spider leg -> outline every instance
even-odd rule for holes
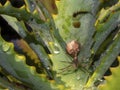
[[[63,68],[59,69],[60,70],[62,71],[57,74],[59,74],[64,72],[68,70],[69,70],[69,69],[72,65],[71,64]]]
[[[61,70],[65,70],[71,67],[73,65],[67,65],[69,66],[59,69]]]
[[[60,62],[66,63],[70,63],[71,64],[73,62],[67,61],[62,61]]]

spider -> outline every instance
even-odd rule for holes
[[[72,42],[67,43],[66,47],[66,51],[73,59],[73,61],[68,63],[71,63],[72,65],[70,65],[64,68],[63,68],[59,70],[63,70],[62,71],[73,65],[75,68],[75,71],[77,69],[79,65],[78,58],[78,53],[79,55],[81,45],[75,40],[70,41]],[[65,62],[64,60],[63,62]]]
[[[73,58],[73,61],[71,62],[73,62],[75,67],[77,68],[78,66],[78,55],[80,51],[80,44],[75,40],[70,41],[72,42],[67,43],[66,48],[67,53]]]

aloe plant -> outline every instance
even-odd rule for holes
[[[120,57],[119,59],[120,47],[120,12],[120,0],[67,0],[20,0],[18,6],[14,5],[15,0],[7,0],[0,3],[0,29],[1,27],[0,43],[0,89],[5,90],[67,90],[120,90],[120,86],[116,84],[119,83],[120,69],[119,65]],[[118,61],[118,66],[112,68],[111,65],[116,61]],[[111,75],[105,77],[105,73],[110,69]]]

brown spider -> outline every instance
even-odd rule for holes
[[[76,69],[77,69],[79,65],[78,59],[78,55],[80,51],[80,44],[75,40],[70,41],[72,42],[67,43],[66,47],[66,51],[73,59],[73,61],[72,62],[68,62],[71,63],[75,68]],[[64,70],[71,66],[72,65],[70,65],[66,67],[61,69],[62,70]],[[63,60],[63,62],[64,62],[64,61]]]
[[[73,58],[73,61],[72,61],[76,69],[77,67],[78,69],[78,55],[80,51],[80,44],[75,40],[70,41],[72,42],[67,43],[66,48],[67,53]]]

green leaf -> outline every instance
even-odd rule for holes
[[[57,8],[55,2],[55,0],[40,0],[45,6],[48,10],[49,12],[53,14],[57,14],[58,13]],[[37,1],[38,0],[36,0],[36,1]]]
[[[20,22],[14,17],[13,17],[6,15],[2,15],[4,14],[0,15],[7,21],[8,25],[9,25],[23,38],[25,38],[27,35],[25,32],[26,29],[23,22],[22,21]]]
[[[119,2],[117,4],[106,10],[102,10],[101,13],[98,18],[96,22],[96,33],[94,37],[95,42],[93,46],[93,48],[94,54],[96,52],[101,44],[106,38],[110,33],[111,32],[116,28],[120,21],[120,11],[118,11],[119,7],[120,9]]]
[[[79,90],[85,88],[82,86],[84,86],[88,78],[90,73],[85,69],[89,67],[90,66],[87,66],[89,62],[89,58],[91,55],[91,48],[93,41],[92,37],[95,31],[95,27],[94,26],[95,22],[95,18],[94,16],[97,11],[99,5],[99,1],[90,0],[89,2],[86,0],[75,0],[77,1],[69,0],[62,0],[57,3],[58,11],[59,12],[55,19],[54,17],[56,26],[58,29],[60,36],[64,42],[66,44],[71,41],[73,40],[77,40],[81,46],[79,56],[78,54],[79,66],[75,72],[75,70],[73,62],[72,63],[73,58],[67,54],[65,48],[66,48],[65,44],[64,46],[60,44],[58,43],[60,42],[56,42],[56,44],[59,49],[59,53],[50,55],[51,59],[53,63],[53,68],[57,73],[57,77],[60,77],[62,81],[66,82],[66,86],[70,86],[71,88],[71,90]],[[59,37],[55,39],[58,41],[60,41]],[[52,45],[55,43],[50,43],[52,47]],[[85,66],[82,64],[86,64]],[[76,24],[77,21],[77,26]],[[68,67],[69,66],[71,67]]]
[[[28,21],[32,19],[33,19],[40,23],[44,21],[41,19],[40,19],[38,11],[35,9],[33,13],[29,13],[31,12],[27,11],[28,9],[27,10],[24,4],[22,7],[18,8],[13,7],[10,2],[10,1],[7,0],[5,4],[3,5],[0,4],[0,14],[4,14],[9,15],[15,17],[20,20]],[[12,11],[12,12],[11,13],[11,11]]]
[[[10,90],[15,90],[13,89],[18,90],[26,90],[24,88],[13,85],[6,80],[1,77],[0,78],[0,89],[3,90],[7,89]]]
[[[52,90],[52,88],[49,82],[46,78],[46,75],[42,74],[37,74],[35,69],[36,68],[32,66],[28,66],[25,61],[25,57],[23,55],[19,55],[15,52],[14,52],[13,48],[13,44],[11,43],[5,42],[0,36],[0,55],[1,59],[0,60],[0,64],[2,67],[3,68],[12,75],[16,78],[25,83],[26,85],[34,90],[40,90],[38,89],[45,90]],[[54,89],[56,88],[55,86]]]
[[[101,55],[100,60],[100,62],[99,67],[98,65],[96,69],[90,78],[86,85],[87,88],[92,87],[93,87],[95,82],[101,78],[102,78],[102,77],[107,70],[116,58],[119,54],[120,52],[120,33],[118,33],[114,40],[114,42],[110,44],[110,45],[105,52]]]
[[[79,56],[79,61],[84,58],[84,59],[86,63],[91,54],[91,50],[90,49],[93,42],[93,41],[92,37],[95,31],[95,26],[94,28],[95,21],[95,17],[93,16],[97,13],[94,12],[96,12],[99,5],[99,1],[95,1],[93,0],[89,1],[89,4],[87,0],[76,0],[76,2],[72,1],[73,0],[65,1],[67,0],[63,0],[61,1],[57,4],[59,13],[58,12],[58,16],[55,19],[55,23],[57,28],[58,28],[60,35],[65,43],[67,43],[73,40],[77,40],[81,45],[81,48]],[[76,28],[73,23],[77,21],[80,25],[80,26]],[[75,8],[72,8],[73,7]]]
[[[100,90],[114,90],[112,89],[119,90],[120,88],[120,86],[117,84],[120,83],[120,77],[119,79],[120,75],[120,72],[119,74],[120,70],[120,64],[119,66],[111,68],[110,69],[110,70],[112,74],[112,75],[104,77],[106,81],[105,83],[100,85],[98,88]],[[119,64],[120,62],[120,57],[118,56]]]

